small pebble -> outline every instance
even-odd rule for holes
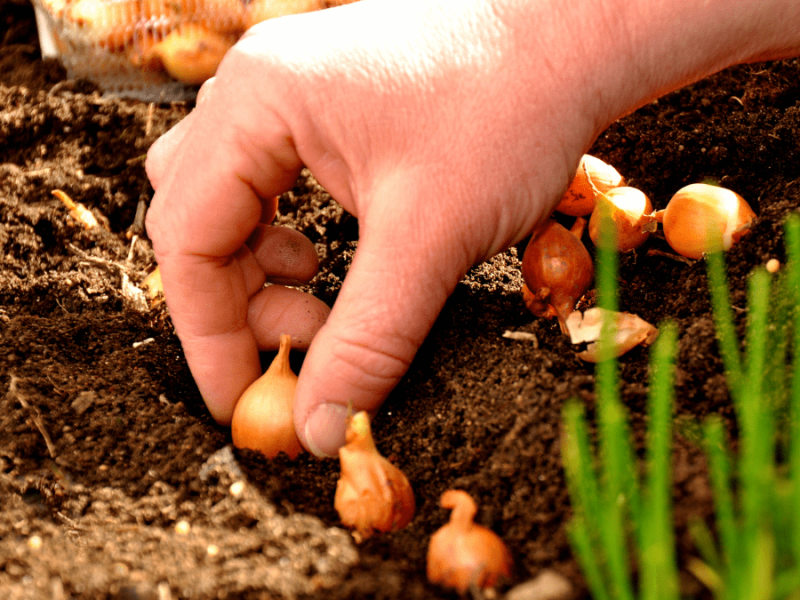
[[[191,528],[189,522],[185,520],[180,520],[175,525],[175,532],[179,535],[185,535],[189,533]]]
[[[766,264],[766,268],[769,273],[776,273],[779,269],[781,265],[778,260],[773,258],[773,259],[768,260]]]
[[[34,550],[38,550],[43,546],[43,541],[41,537],[37,535],[34,535],[27,539],[27,543],[30,548]]]
[[[572,597],[573,587],[569,580],[555,571],[550,569],[545,569],[540,572],[538,576],[511,589],[506,596],[506,600],[565,600]]]

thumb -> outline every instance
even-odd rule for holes
[[[372,205],[365,213],[360,208],[360,240],[353,261],[331,313],[311,344],[300,373],[295,398],[295,425],[301,441],[314,455],[333,456],[344,443],[345,422],[349,405],[354,410],[366,410],[374,413],[406,372],[449,295],[469,265],[445,240],[439,240],[430,233],[431,226],[422,224],[418,207],[395,194],[380,197],[380,206]]]

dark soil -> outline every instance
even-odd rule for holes
[[[501,593],[551,567],[572,583],[576,598],[586,591],[564,533],[570,511],[561,465],[559,438],[562,406],[573,396],[594,407],[594,368],[578,359],[554,322],[531,317],[522,304],[518,254],[514,249],[474,269],[458,287],[411,368],[373,424],[379,449],[407,474],[416,492],[419,513],[409,528],[357,544],[339,525],[332,503],[338,472],[337,460],[266,458],[232,449],[229,430],[216,426],[205,410],[163,306],[148,310],[130,292],[154,266],[152,253],[136,219],[137,207],[153,196],[142,163],[149,145],[190,111],[191,104],[156,105],[102,97],[90,83],[67,81],[58,63],[40,58],[32,9],[22,0],[0,0],[0,382],[0,598],[43,598],[443,598],[452,596],[425,581],[427,539],[448,517],[436,502],[446,488],[464,488],[479,502],[479,521],[501,534],[516,560],[515,575]],[[614,165],[661,208],[681,186],[711,178],[745,196],[759,215],[752,232],[727,254],[735,306],[744,307],[745,274],[770,258],[783,259],[782,219],[800,203],[800,59],[733,68],[656,101],[608,128],[591,152]],[[695,553],[685,526],[690,517],[710,518],[711,502],[704,461],[691,425],[718,412],[731,424],[732,412],[714,337],[703,261],[687,264],[648,251],[670,249],[657,238],[640,251],[621,257],[621,307],[653,323],[672,318],[680,328],[676,405],[678,421],[673,473],[681,562]],[[357,226],[307,174],[281,202],[279,223],[299,229],[318,245],[323,269],[309,289],[327,302],[334,301],[356,243]],[[622,396],[641,440],[647,385],[647,350],[636,349],[621,359]],[[103,225],[87,232],[50,192],[59,188],[89,208]],[[534,334],[535,342],[504,339],[507,330]],[[702,595],[701,585],[685,574],[685,594]],[[229,489],[234,480],[247,482],[238,496]]]

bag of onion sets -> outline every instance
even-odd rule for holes
[[[174,101],[194,98],[199,85],[214,74],[225,53],[251,25],[267,19],[325,8],[343,0],[33,0],[43,57],[58,57],[64,65],[70,78],[82,78],[95,82],[105,92],[148,101]]]

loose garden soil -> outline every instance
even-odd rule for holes
[[[569,581],[576,599],[587,594],[564,531],[570,512],[560,456],[561,409],[574,396],[594,412],[594,367],[579,360],[554,321],[535,319],[522,304],[519,254],[515,248],[474,268],[455,291],[408,373],[373,423],[379,449],[407,474],[416,492],[418,515],[407,529],[357,543],[340,525],[332,505],[339,463],[307,456],[269,460],[231,447],[230,430],[217,426],[209,416],[193,382],[164,305],[150,309],[136,301],[135,289],[155,264],[136,211],[153,197],[142,162],[149,145],[190,111],[191,104],[157,104],[103,97],[90,83],[67,80],[58,62],[40,59],[32,8],[23,0],[0,0],[0,475],[0,597],[40,599],[293,598],[447,598],[453,595],[425,582],[427,539],[449,516],[437,504],[445,488],[464,488],[479,502],[479,520],[502,536],[515,558],[514,577],[496,592],[497,596],[551,568]],[[746,197],[758,215],[750,234],[727,254],[734,305],[742,326],[746,273],[771,258],[784,259],[782,219],[800,206],[800,59],[735,67],[660,99],[609,127],[591,151],[612,164],[661,208],[682,185],[712,179]],[[673,465],[674,497],[681,564],[696,553],[686,529],[689,518],[711,519],[712,507],[704,460],[692,425],[720,413],[732,429],[735,425],[714,336],[703,261],[685,263],[649,251],[670,249],[658,237],[637,252],[621,256],[621,307],[653,323],[675,320],[680,332],[676,387],[676,437]],[[317,245],[323,268],[308,290],[333,303],[357,242],[358,226],[305,172],[294,190],[281,198],[279,223],[302,231]],[[647,350],[638,348],[621,359],[622,393],[637,438],[641,442],[647,389]],[[59,188],[92,210],[102,227],[84,230],[50,192]],[[686,596],[702,596],[702,586],[684,571],[682,582]],[[527,341],[503,338],[505,331],[532,333]]]

